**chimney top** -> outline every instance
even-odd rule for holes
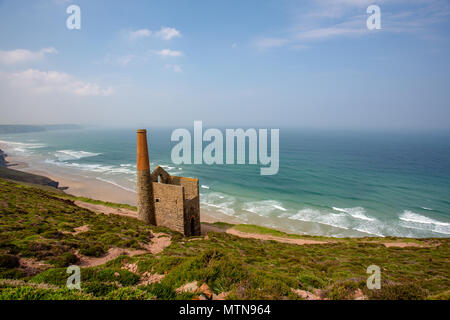
[[[137,133],[146,133],[146,129],[139,129],[138,128]]]

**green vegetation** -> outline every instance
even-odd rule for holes
[[[150,226],[131,218],[120,216],[97,214],[76,206],[70,198],[44,190],[0,180],[0,299],[192,299],[198,295],[191,293],[179,293],[176,289],[190,282],[206,283],[215,294],[228,293],[227,299],[301,299],[291,289],[307,290],[323,298],[334,299],[353,299],[358,290],[369,299],[450,299],[449,263],[450,257],[450,239],[429,239],[413,240],[424,247],[387,248],[381,242],[405,242],[408,240],[395,238],[361,239],[337,239],[289,235],[282,232],[255,226],[215,224],[220,229],[235,228],[243,232],[262,233],[276,236],[326,240],[331,242],[318,245],[294,245],[277,242],[241,238],[222,232],[210,232],[207,237],[185,238],[167,229]],[[158,254],[149,253],[132,256],[123,255],[98,266],[81,268],[81,290],[66,290],[67,277],[66,266],[78,263],[79,256],[95,257],[102,256],[111,248],[117,247],[131,250],[142,249],[154,240],[156,232],[171,236],[171,244]],[[381,267],[382,290],[368,290],[366,286],[366,268],[374,264]],[[145,275],[165,275],[160,282],[144,283]],[[42,263],[39,267],[28,267],[24,261]],[[75,227],[88,226],[87,231],[76,233]]]
[[[61,191],[55,188],[58,188],[58,182],[52,180],[46,177],[29,173],[8,168],[0,166],[0,178],[10,180],[12,180],[25,183],[38,185],[45,186],[48,188],[55,189],[55,191]]]
[[[137,211],[137,207],[135,206],[130,205],[126,204],[121,204],[92,199],[84,197],[75,196],[66,194],[61,195],[57,196],[62,199],[67,199],[75,201],[79,201],[98,205],[102,205],[114,208],[119,208],[126,209],[134,211]]]
[[[235,226],[234,225],[234,229],[244,232],[249,233],[253,233],[266,235],[270,235],[280,237],[285,237],[289,235],[281,231],[275,230],[260,226],[240,224]],[[299,238],[301,238],[301,236],[293,235],[290,236],[295,236]]]

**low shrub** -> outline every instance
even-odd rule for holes
[[[20,265],[19,260],[20,259],[16,256],[8,254],[4,254],[0,255],[0,268],[15,268],[19,266]]]

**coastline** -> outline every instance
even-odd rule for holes
[[[109,202],[127,204],[137,206],[137,195],[134,191],[106,181],[80,174],[78,172],[55,166],[50,167],[41,165],[24,156],[8,155],[7,159],[9,166],[17,170],[42,176],[47,177],[55,181],[59,182],[59,187],[64,189],[64,192],[71,195]],[[355,230],[351,230],[339,228],[329,225],[308,221],[285,221],[280,218],[271,218],[277,222],[271,221],[269,224],[265,218],[255,214],[251,220],[243,219],[238,216],[228,215],[213,207],[201,204],[200,221],[206,223],[212,223],[219,222],[233,224],[250,224],[277,230],[291,234],[339,238],[352,237],[350,238],[377,237],[376,235],[360,232]],[[8,154],[7,145],[0,143],[0,149],[4,151]]]
[[[137,206],[137,197],[136,193],[113,184],[90,177],[73,174],[69,172],[61,173],[61,170],[50,170],[43,168],[34,166],[26,162],[20,157],[7,155],[5,158],[7,162],[7,167],[12,169],[43,176],[55,181],[59,182],[59,187],[64,189],[65,193],[75,196],[84,197],[108,202],[129,204],[129,205]],[[216,218],[221,213],[202,208],[201,215],[201,222],[212,223],[217,222],[236,223],[240,221],[232,218],[228,219]],[[0,144],[0,150],[7,154],[3,145]]]
[[[216,197],[208,198],[212,193],[201,190],[201,222],[213,223],[218,222],[233,224],[240,224],[255,225],[291,234],[339,238],[392,237],[420,238],[441,237],[449,233],[439,232],[443,228],[447,228],[447,223],[408,211],[402,211],[413,216],[399,216],[392,222],[374,217],[364,215],[364,207],[361,214],[348,210],[361,208],[340,209],[346,207],[328,203],[329,208],[324,210],[325,214],[321,216],[321,209],[311,209],[307,206],[292,216],[265,214],[275,207],[279,208],[276,201],[262,200],[255,203],[247,202],[251,206],[256,205],[256,212],[251,208],[249,209],[240,204],[229,211],[226,203],[223,207],[221,200],[227,195],[218,193]],[[136,206],[137,200],[133,179],[129,179],[132,168],[132,159],[128,159],[124,168],[116,166],[119,172],[124,169],[128,175],[128,179],[123,179],[125,183],[118,183],[115,173],[109,177],[109,166],[92,165],[94,169],[106,170],[106,174],[99,174],[89,168],[90,164],[80,170],[77,165],[71,166],[59,165],[59,161],[46,161],[55,151],[36,152],[32,150],[43,146],[39,144],[31,145],[28,150],[24,143],[0,141],[0,147],[7,155],[8,166],[12,169],[27,173],[49,178],[59,183],[59,188],[71,195],[109,202],[126,204]],[[102,152],[95,149],[90,152]],[[276,210],[286,210],[282,207]],[[433,235],[426,234],[433,232]]]

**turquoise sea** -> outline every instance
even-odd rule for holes
[[[280,129],[280,169],[276,176],[260,176],[260,165],[175,165],[170,161],[171,148],[176,144],[169,140],[173,129],[154,129],[148,128],[151,166],[162,165],[170,174],[196,177],[200,179],[201,205],[203,211],[220,219],[238,221],[272,227],[295,233],[305,233],[314,235],[359,236],[450,237],[450,133],[401,133]],[[92,177],[133,191],[135,186],[136,128],[123,129],[85,128],[86,129],[0,135],[0,142],[9,154],[23,157],[34,165],[67,170],[80,175]]]

